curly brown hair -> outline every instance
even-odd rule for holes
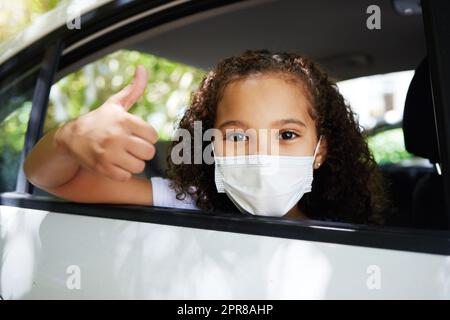
[[[194,121],[201,121],[203,133],[214,126],[217,107],[225,88],[229,83],[254,75],[275,73],[293,77],[302,83],[309,93],[318,136],[322,135],[327,141],[327,159],[320,168],[315,170],[312,191],[304,195],[298,203],[299,209],[311,219],[315,219],[357,223],[383,223],[382,214],[386,205],[384,181],[354,114],[343,98],[334,82],[312,61],[298,54],[282,52],[273,53],[268,50],[247,50],[243,54],[225,59],[218,64],[215,69],[205,75],[196,91],[192,93],[190,105],[179,123],[178,128],[188,130],[194,137]],[[218,193],[215,186],[214,173],[214,164],[192,164],[173,164],[170,154],[172,149],[178,142],[174,141],[169,151],[167,176],[172,180],[171,186],[176,191],[178,199],[183,199],[188,195],[193,196],[199,208],[209,211],[237,211],[236,207],[224,193]],[[202,146],[203,150],[209,145],[210,141],[203,141]],[[193,140],[190,149],[194,150]]]

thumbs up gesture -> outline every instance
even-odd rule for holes
[[[82,167],[96,172],[115,180],[124,181],[130,179],[132,175],[143,171],[145,167],[145,160],[150,160],[155,155],[155,144],[157,140],[157,134],[154,128],[142,119],[127,112],[143,94],[147,83],[147,72],[143,66],[138,66],[131,84],[112,96],[100,107],[73,120],[60,127],[55,133],[54,140],[55,145],[70,154]]]

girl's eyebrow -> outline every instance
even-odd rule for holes
[[[249,127],[244,122],[237,120],[227,120],[223,122],[218,126],[218,129],[220,129],[226,126],[235,125],[233,126],[247,127],[245,128]]]
[[[279,126],[287,124],[291,124],[293,123],[302,126],[306,128],[307,127],[305,123],[302,121],[298,119],[292,118],[288,118],[286,119],[282,119],[272,122],[272,125],[275,126]]]

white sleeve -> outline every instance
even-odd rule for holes
[[[188,209],[199,210],[195,204],[195,200],[190,196],[188,194],[184,200],[178,200],[176,197],[176,192],[170,186],[170,180],[159,177],[151,177],[152,188],[153,192],[153,205],[155,206],[177,208],[184,209]]]

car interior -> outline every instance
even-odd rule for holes
[[[406,13],[399,11],[396,1],[386,0],[377,1],[381,14],[381,29],[371,30],[366,27],[367,9],[373,2],[366,0],[349,0],[344,2],[331,0],[310,1],[280,0],[263,0],[242,2],[195,15],[144,32],[112,46],[107,50],[89,58],[91,61],[108,51],[124,48],[151,54],[207,70],[211,68],[220,60],[248,49],[267,49],[277,51],[292,51],[301,53],[318,62],[329,74],[336,81],[406,70],[416,70],[406,97],[402,126],[407,151],[419,157],[428,159],[432,165],[439,163],[439,158],[429,75],[426,57],[427,55],[422,17],[420,12]],[[444,211],[442,182],[437,167],[416,165],[393,165],[379,166],[388,181],[392,204],[387,214],[387,225],[428,229],[444,229],[448,228]],[[158,142],[156,156],[146,165],[145,176],[165,176],[168,142]]]

